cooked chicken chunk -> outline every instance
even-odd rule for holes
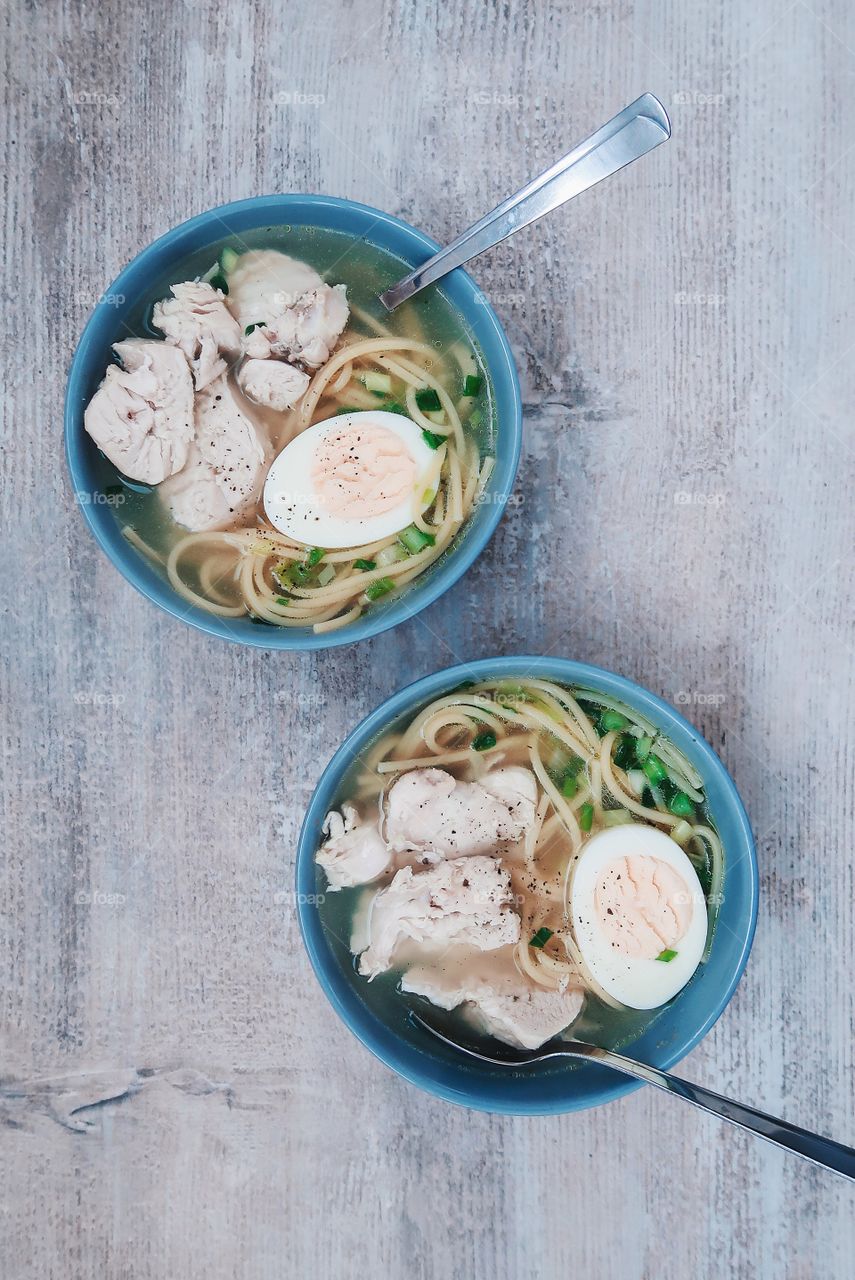
[[[404,774],[392,785],[387,796],[385,834],[391,849],[395,851],[425,851],[441,858],[495,852],[497,844],[518,840],[535,817],[536,784],[533,775],[526,769],[515,767],[491,771],[478,783],[459,782],[443,769],[431,768],[416,769]]]
[[[440,1008],[450,1010],[462,1005],[469,1005],[477,1023],[485,1032],[510,1045],[526,1049],[535,1049],[570,1026],[578,1016],[584,1000],[584,992],[575,986],[562,992],[536,989],[527,985],[510,964],[493,964],[490,957],[474,956],[457,972],[447,975],[435,968],[420,966],[407,970],[400,983],[403,991],[423,996]]]
[[[277,250],[248,250],[241,254],[228,276],[229,292],[229,304],[239,323],[242,331],[253,325],[270,326],[275,317],[283,314],[305,294],[322,286],[323,279],[312,267]]]
[[[262,485],[267,457],[266,443],[258,429],[241,410],[225,376],[221,377],[196,394],[195,413],[195,436],[187,464],[183,470],[160,486],[159,493],[174,519],[192,531],[227,528],[236,523],[256,499]]]
[[[132,479],[154,486],[184,467],[193,433],[193,386],[186,358],[177,348],[157,340],[129,339],[114,344],[113,348],[124,367],[110,366],[102,383],[85,410],[83,425],[94,441],[120,472]]]
[[[309,376],[303,371],[280,360],[249,358],[242,363],[237,376],[240,387],[251,400],[275,410],[283,411],[292,407],[301,399],[309,384]]]
[[[227,371],[228,364],[240,354],[242,331],[227,307],[222,292],[203,282],[187,282],[171,286],[172,298],[155,303],[151,323],[164,333],[168,341],[181,348],[191,365],[197,390],[201,390]]]
[[[256,326],[245,339],[244,348],[249,357],[263,359],[269,355],[302,364],[311,369],[317,368],[325,362],[345,327],[349,314],[345,286],[328,286],[311,267],[275,250],[254,250],[243,254],[229,276],[229,302],[243,332],[250,326]]]
[[[379,878],[390,866],[390,855],[375,824],[360,824],[358,811],[352,805],[344,804],[341,813],[333,811],[327,815],[323,828],[328,837],[317,853],[316,860],[326,873],[331,891],[368,883]]]
[[[349,312],[344,285],[330,286],[323,284],[315,290],[308,292],[276,320],[271,352],[275,356],[297,361],[311,369],[317,369],[326,362],[347,323]]]
[[[513,910],[509,874],[495,858],[475,857],[447,861],[417,874],[408,866],[397,872],[389,886],[378,893],[372,902],[369,919],[369,946],[360,956],[359,971],[371,978],[391,967],[399,944],[408,939],[421,943],[445,945],[453,943],[467,944],[480,950],[489,950],[519,941],[520,920]]]

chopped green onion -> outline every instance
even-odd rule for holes
[[[378,567],[386,567],[404,560],[408,554],[400,544],[396,542],[383,547],[375,556]]]
[[[680,821],[670,831],[670,838],[682,847],[687,844],[694,834],[693,827],[685,821]]]
[[[326,564],[318,575],[318,585],[323,587],[333,581],[336,575],[334,565]]]
[[[398,542],[411,554],[415,554],[429,546],[433,546],[436,540],[434,535],[426,533],[413,524],[398,533]]]
[[[656,755],[651,753],[644,760],[642,766],[644,772],[649,781],[654,784],[660,783],[667,778],[667,771],[663,763]]]
[[[286,576],[291,583],[297,586],[304,586],[308,583],[312,576],[312,572],[310,567],[303,563],[294,563],[288,568]]]
[[[255,329],[265,327],[266,322],[263,321],[259,322],[255,322],[246,326],[244,332],[246,337],[255,331]]]
[[[385,411],[398,414],[400,415],[409,416],[405,407],[398,402],[393,401],[384,406]]]
[[[589,832],[592,828],[594,809],[593,804],[589,803],[585,803],[581,807],[579,814],[579,821],[580,829],[584,832]]]
[[[360,378],[367,390],[384,395],[391,395],[392,391],[392,379],[391,375],[372,371],[366,371]]]
[[[472,749],[478,751],[484,751],[496,746],[497,741],[495,733],[490,730],[485,730],[478,734],[473,740],[471,744]]]
[[[223,273],[228,273],[233,271],[239,260],[239,255],[233,248],[227,247],[221,250],[219,257],[219,265]]]
[[[421,388],[415,391],[416,404],[422,412],[436,411],[441,410],[442,406],[438,392],[432,388]]]
[[[561,784],[561,794],[567,798],[572,798],[576,793],[578,789],[578,782],[576,777],[572,772],[568,772]]]
[[[600,723],[604,732],[616,731],[620,731],[628,727],[630,722],[627,717],[613,710],[608,709],[603,711],[600,719]]]
[[[673,814],[684,818],[693,816],[695,811],[694,803],[688,795],[678,789],[668,803],[668,807]]]
[[[359,558],[354,561],[354,568],[364,571],[370,571],[376,568],[376,561]]]
[[[422,502],[425,508],[426,508],[432,504],[436,496],[436,490],[427,489],[423,491],[422,498]]]
[[[473,429],[475,429],[480,426],[483,420],[483,416],[480,410],[476,408],[469,416],[467,421],[469,426]]]
[[[603,820],[604,826],[609,828],[628,824],[632,822],[632,816],[628,810],[619,807],[619,809],[605,810],[603,814]]]
[[[635,741],[635,751],[636,759],[642,764],[649,754],[653,744],[653,739],[648,736],[642,736]]]
[[[217,272],[211,278],[209,282],[212,288],[221,290],[224,295],[228,295],[229,291],[228,283],[222,272]],[[253,621],[257,620],[253,616]]]
[[[464,381],[463,396],[474,396],[478,394],[481,389],[482,384],[482,380],[480,376],[472,375],[466,375]]]
[[[554,931],[545,926],[541,926],[528,942],[530,947],[538,949],[542,949],[552,936]]]
[[[635,741],[631,735],[623,734],[617,741],[617,749],[615,750],[613,758],[616,765],[625,771],[631,768],[636,762]]]
[[[395,582],[386,576],[368,585],[365,590],[365,595],[369,600],[374,601],[395,589]]]
[[[322,561],[326,553],[324,549],[316,547],[309,549],[305,561],[309,567],[313,567]]]
[[[632,790],[636,797],[641,797],[646,787],[646,780],[643,771],[639,769],[629,769],[627,772],[627,779]]]
[[[283,606],[287,606],[291,604],[290,598],[281,596],[277,596],[276,599],[276,603]]]
[[[669,949],[665,949],[655,958],[659,961],[666,963],[670,962],[676,957],[678,953],[676,950]]]
[[[422,435],[425,442],[431,449],[436,450],[446,441],[446,436],[423,429]]]

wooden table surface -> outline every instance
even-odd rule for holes
[[[691,1078],[853,1143],[852,480],[855,10],[846,0],[587,4],[172,0],[145,5],[9,2],[3,9],[6,112],[2,183],[7,268],[2,503],[5,556],[3,717],[4,859],[0,953],[3,1280],[435,1277],[511,1280],[580,1274],[608,1280],[851,1276],[855,1240],[852,1188],[648,1089],[595,1112],[545,1120],[468,1114],[415,1091],[374,1060],[339,1023],[312,977],[289,901],[296,833],[309,793],[343,733],[397,686],[456,660],[502,653],[559,653],[619,670],[684,708],[733,770],[758,837],[763,896],[754,953],[731,1007],[682,1069]],[[516,504],[474,571],[417,620],[356,648],[302,656],[245,651],[194,632],[148,605],[104,559],[76,511],[62,456],[61,406],[70,355],[93,303],[127,260],[168,227],[216,203],[271,191],[320,191],[376,204],[446,240],[644,89],[668,104],[675,132],[669,145],[473,265],[511,335],[523,381],[526,436]]]

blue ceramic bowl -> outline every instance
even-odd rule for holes
[[[388,699],[351,733],[325,770],[313,796],[301,832],[297,857],[297,903],[304,941],[321,986],[346,1025],[384,1063],[406,1079],[440,1098],[477,1110],[513,1114],[554,1114],[583,1109],[616,1099],[640,1086],[615,1073],[592,1065],[548,1062],[517,1073],[467,1059],[414,1025],[408,1020],[406,1001],[400,1000],[400,1013],[382,1021],[364,1000],[365,980],[357,977],[347,948],[326,932],[317,908],[317,895],[324,892],[327,881],[314,862],[324,816],[337,803],[342,778],[355,757],[398,722],[409,720],[423,706],[467,680],[536,676],[613,694],[646,716],[685,754],[703,778],[711,812],[724,845],[726,865],[722,905],[709,961],[700,967],[684,990],[659,1013],[639,1038],[621,1047],[631,1056],[667,1070],[697,1045],[725,1009],[745,967],[753,938],[757,914],[758,876],[753,837],[741,799],[723,764],[698,732],[667,703],[628,680],[590,665],[557,658],[507,657],[482,660],[441,671],[413,684]]]
[[[398,256],[404,264],[401,274],[425,261],[440,247],[427,236],[390,215],[356,202],[324,196],[288,194],[259,197],[218,207],[185,222],[150,245],[123,270],[104,295],[85,328],[71,365],[65,407],[66,454],[73,487],[82,511],[99,544],[126,579],[154,603],[193,627],[228,640],[265,649],[304,650],[334,647],[358,641],[392,628],[429,605],[459,579],[485,547],[502,515],[515,480],[521,445],[522,417],[520,391],[512,353],[497,316],[471,277],[459,268],[444,280],[440,290],[476,338],[491,378],[497,415],[496,464],[481,501],[447,555],[397,597],[377,604],[351,626],[326,634],[254,625],[250,619],[220,618],[188,604],[122,535],[109,502],[103,495],[98,450],[83,428],[83,410],[105,374],[111,343],[127,335],[125,321],[151,282],[194,253],[228,236],[271,225],[303,225],[348,232]]]

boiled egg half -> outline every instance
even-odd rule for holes
[[[651,1009],[666,1003],[683,988],[695,972],[705,949],[708,925],[707,904],[697,874],[683,849],[665,833],[643,824],[631,823],[604,830],[591,838],[583,848],[571,879],[570,906],[573,929],[581,955],[596,983],[615,1000],[634,1009]]]
[[[433,501],[438,485],[443,450],[433,450],[425,441],[421,428],[402,414],[370,410],[338,415],[308,427],[287,445],[272,463],[264,488],[264,508],[273,527],[302,544],[332,549],[357,548],[398,533],[412,523]]]

